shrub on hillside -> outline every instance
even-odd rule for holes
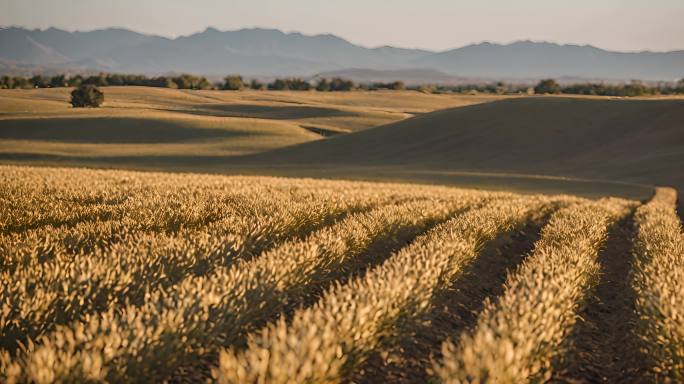
[[[61,74],[63,75],[57,75],[52,77],[50,80],[49,86],[52,88],[64,87],[68,85],[68,82],[65,75]]]
[[[108,77],[105,73],[101,73],[98,75],[89,76],[82,81],[83,84],[86,84],[96,86],[106,86],[110,85],[108,80],[114,80],[112,79],[108,79]]]
[[[34,76],[30,78],[29,82],[33,85],[34,88],[47,88],[49,85],[49,79],[40,75],[34,75]]]
[[[561,92],[561,88],[559,84],[553,79],[545,79],[540,81],[534,89],[536,94],[557,94]]]
[[[182,75],[172,78],[172,81],[176,84],[178,89],[186,89],[201,90],[212,89],[212,84],[204,77],[200,77],[192,75],[186,74],[182,74]]]
[[[286,90],[307,91],[311,89],[311,84],[308,82],[299,78],[287,78],[285,79],[277,79],[273,82],[268,85],[268,90]]]
[[[349,91],[355,88],[355,85],[353,81],[340,78],[333,78],[330,82],[330,90],[333,91]]]
[[[104,101],[104,96],[103,92],[99,90],[96,86],[89,84],[82,84],[71,93],[71,102],[72,106],[76,108],[87,107],[99,107]]]
[[[225,90],[231,90],[235,91],[243,89],[245,85],[241,76],[237,75],[233,75],[229,76],[224,77],[224,83],[222,88]]]
[[[368,89],[373,90],[379,90],[383,89],[392,90],[405,90],[406,88],[406,84],[402,81],[393,81],[395,82],[385,83],[377,82],[373,83],[368,86]]]
[[[321,78],[317,84],[316,89],[317,91],[326,92],[331,90],[330,84],[328,80],[325,78]]]
[[[252,79],[250,82],[249,87],[250,89],[257,90],[264,90],[267,88],[266,84],[263,83],[256,79]]]
[[[325,92],[332,91],[350,91],[356,88],[356,85],[353,81],[340,78],[332,78],[330,81],[326,78],[321,78],[318,82],[316,86],[316,90]]]

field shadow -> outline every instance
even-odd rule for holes
[[[302,177],[325,179],[372,181],[452,186],[453,187],[524,193],[540,193],[549,195],[568,194],[591,198],[597,198],[611,196],[642,200],[648,200],[653,194],[653,186],[614,181],[561,178],[554,178],[532,175],[446,171],[428,171],[406,167],[341,167],[323,163],[302,165],[296,164],[279,163],[275,160],[268,163],[256,164],[244,160],[252,155],[218,155],[178,153],[166,155],[162,154],[110,155],[94,155],[85,157],[61,154],[23,152],[19,149],[13,152],[8,149],[0,153],[0,162],[16,164],[48,166],[94,167],[156,171],[191,172],[204,172],[222,174],[239,174],[255,176]],[[339,135],[328,139],[333,140],[346,135]]]
[[[69,143],[114,144],[136,144],[175,143],[206,139],[236,137],[244,135],[243,133],[214,128],[197,128],[169,120],[130,118],[99,118],[65,118],[43,119],[18,119],[0,120],[0,139],[21,140],[36,140]]]
[[[684,189],[679,189],[677,192],[678,196],[677,203],[677,207],[676,207],[678,215],[680,219],[680,224],[684,226]]]
[[[328,137],[335,136],[341,134],[345,134],[349,132],[347,132],[339,130],[336,130],[320,127],[309,125],[300,125],[300,127],[309,131],[317,134],[323,137]]]
[[[291,120],[308,118],[331,117],[342,117],[357,116],[358,114],[351,112],[331,108],[308,106],[274,106],[262,105],[240,104],[202,104],[194,106],[193,110],[184,110],[181,112],[193,114],[230,117],[260,118],[264,119]]]

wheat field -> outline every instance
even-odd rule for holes
[[[522,194],[410,184],[310,179],[7,166],[0,166],[0,381],[8,383],[103,382],[338,383],[469,383],[677,381],[684,379],[684,236],[675,208],[675,191],[660,188],[649,202],[615,198],[590,199],[567,195]]]

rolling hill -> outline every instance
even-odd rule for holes
[[[190,91],[137,87],[107,87],[104,108],[79,110],[68,107],[68,89],[0,90],[0,161],[7,163],[108,167],[131,169],[166,170],[420,182],[531,192],[568,193],[592,196],[609,194],[644,199],[652,193],[651,185],[671,185],[684,190],[684,99],[620,99],[577,97],[496,97],[428,94],[416,92],[351,92],[347,93]]]
[[[237,165],[258,167],[268,164],[288,165],[299,168],[344,169],[351,178],[355,167],[360,174],[383,173],[400,178],[402,174],[429,175],[434,178],[448,179],[450,175],[488,173],[545,175],[673,186],[684,190],[684,99],[658,100],[597,99],[552,97],[508,99],[494,102],[438,111],[365,131],[281,149],[237,159]]]
[[[31,72],[84,71],[99,71],[156,74],[186,72],[218,77],[236,72],[248,76],[313,76],[321,72],[342,71],[354,68],[375,71],[389,71],[381,76],[414,76],[416,71],[433,70],[423,75],[438,82],[451,82],[451,77],[482,79],[535,79],[548,76],[593,79],[632,80],[675,80],[684,76],[684,51],[664,52],[612,52],[594,47],[525,41],[504,45],[488,43],[476,44],[443,52],[388,47],[369,48],[353,44],[339,37],[328,34],[312,36],[260,28],[225,31],[209,28],[202,32],[173,39],[114,28],[84,32],[70,32],[54,28],[39,30],[12,27],[0,29],[0,72],[22,74]],[[410,72],[391,72],[404,69]]]
[[[335,134],[341,134],[386,124],[439,109],[490,101],[501,97],[494,96],[433,95],[408,91],[349,92],[342,93],[244,91],[240,92],[214,91],[197,91],[144,87],[106,87],[103,107],[95,109],[75,109],[68,104],[70,88],[18,90],[0,90],[0,159],[51,159],[58,162],[71,161],[76,164],[122,165],[145,168],[164,161],[203,169],[211,156],[221,158],[270,150],[278,147],[293,145]]]

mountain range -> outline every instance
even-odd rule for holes
[[[239,74],[251,77],[294,76],[312,76],[322,73],[349,72],[352,68],[360,77],[372,75],[381,78],[389,76],[431,76],[441,82],[450,79],[532,79],[551,77],[620,80],[672,81],[684,77],[684,51],[660,52],[613,52],[590,46],[566,45],[544,42],[521,41],[504,45],[485,42],[441,52],[385,46],[374,48],[360,47],[332,34],[308,35],[259,28],[225,31],[209,28],[200,33],[174,38],[143,34],[124,29],[114,28],[82,32],[72,32],[54,28],[35,30],[18,27],[0,28],[0,74],[26,74],[36,72],[81,72],[96,71],[138,73],[152,75],[184,72],[212,76]]]

